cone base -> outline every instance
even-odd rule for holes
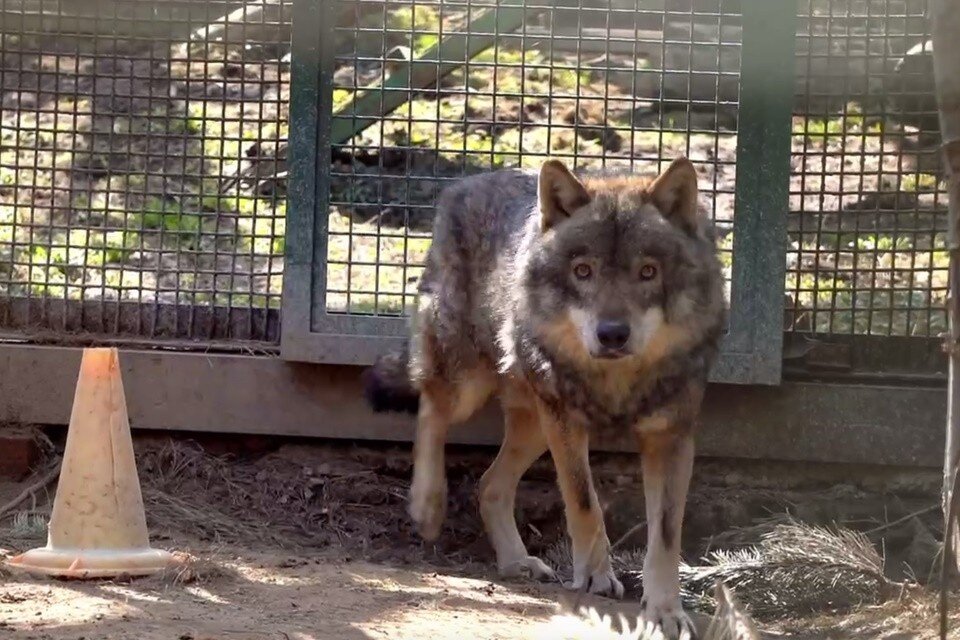
[[[176,564],[177,560],[169,552],[152,549],[104,550],[53,549],[46,547],[33,549],[6,561],[5,566],[13,570],[42,575],[79,579],[90,578],[107,578],[124,576],[143,576],[155,574]]]

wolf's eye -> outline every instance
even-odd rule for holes
[[[578,279],[583,280],[590,278],[592,274],[592,270],[589,264],[585,263],[579,263],[574,266],[573,271],[574,274]]]
[[[657,272],[657,268],[653,265],[647,264],[642,267],[640,271],[640,276],[641,280],[651,280],[656,276]]]

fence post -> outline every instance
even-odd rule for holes
[[[949,383],[944,465],[943,506],[945,519],[940,612],[941,637],[945,638],[947,629],[946,582],[948,575],[958,567],[955,552],[958,540],[957,514],[955,497],[958,465],[960,461],[960,52],[955,45],[955,39],[960,33],[960,0],[931,0],[930,13],[933,41],[933,56],[943,155],[948,178],[949,236],[949,293],[948,297],[949,341],[946,346],[949,356]]]
[[[744,0],[742,4],[743,21],[741,55],[739,116],[737,129],[736,182],[730,327],[734,328],[727,338],[728,348],[754,354],[750,382],[780,383],[782,360],[783,294],[784,286],[787,214],[789,207],[790,158],[797,19],[796,3],[789,0]],[[738,331],[736,327],[749,327],[749,331]]]
[[[288,152],[290,185],[286,218],[285,259],[282,299],[281,356],[293,359],[303,349],[303,337],[310,333],[312,326],[313,291],[325,291],[325,270],[327,210],[330,176],[330,127],[332,107],[333,38],[334,32],[331,5],[327,0],[294,0],[291,67],[290,128]]]

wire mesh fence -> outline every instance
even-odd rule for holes
[[[275,166],[283,160],[287,126],[290,5],[286,0],[260,0],[245,4],[220,0],[0,0],[0,87],[3,93],[0,153],[0,327],[63,339],[72,334],[95,333],[99,337],[270,342],[276,341],[282,267],[285,199]]]
[[[696,163],[704,188],[703,205],[716,220],[730,280],[738,90],[740,15],[719,0],[697,9],[691,4],[671,9],[641,0],[499,3],[488,0],[333,0],[337,17],[333,99],[333,162],[328,229],[327,310],[354,314],[395,315],[412,302],[416,280],[428,243],[434,201],[445,183],[471,173],[507,167],[536,168],[549,155],[580,169],[655,171],[681,153]]]
[[[790,329],[807,332],[912,336],[936,336],[946,330],[945,302],[947,282],[946,227],[943,176],[939,163],[939,138],[928,24],[923,0],[801,0],[801,24],[798,36],[798,88],[794,122],[793,167],[787,285]]]
[[[2,127],[0,135],[0,328],[10,334],[43,335],[265,345],[277,343],[284,248],[291,0],[0,0]],[[359,316],[397,316],[412,302],[439,189],[460,176],[501,167],[535,167],[549,155],[579,168],[655,171],[678,154],[690,156],[699,170],[703,207],[715,219],[729,281],[732,262],[742,11],[740,0],[320,0],[333,15],[331,149],[317,149],[322,163],[330,162],[326,268],[326,311]],[[924,0],[799,0],[785,305],[788,332],[936,337],[945,327],[946,263],[942,182]]]

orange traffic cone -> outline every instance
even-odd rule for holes
[[[147,575],[163,570],[175,562],[172,554],[150,548],[143,504],[135,461],[117,350],[110,348],[84,350],[67,437],[64,459],[48,529],[47,547],[34,549],[8,560],[9,568],[35,573],[72,578],[94,578]]]

